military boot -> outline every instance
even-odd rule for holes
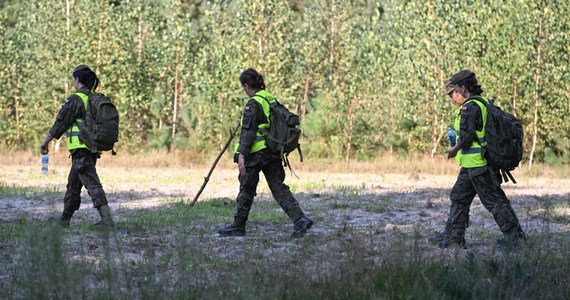
[[[94,224],[92,224],[92,227],[97,228],[112,228],[114,227],[114,223],[111,216],[110,209],[107,205],[102,205],[98,207],[97,208],[101,218],[101,220]]]
[[[306,216],[302,216],[294,222],[294,229],[292,235],[291,233],[291,237],[296,238],[304,236],[307,230],[310,229],[313,224],[313,221],[307,217]]]
[[[519,239],[525,241],[527,240],[526,235],[523,230],[521,226],[520,225],[519,223],[517,226],[517,232],[516,234]]]
[[[497,246],[502,249],[507,250],[513,250],[521,246],[521,242],[526,240],[526,236],[521,226],[518,223],[515,227],[508,232],[503,232],[503,237],[497,241]]]
[[[428,240],[431,244],[437,245],[442,242],[442,241],[451,237],[451,228],[447,227],[444,230],[429,237]]]
[[[465,230],[463,229],[454,229],[451,231],[451,235],[445,238],[438,243],[439,247],[443,249],[455,246],[458,246],[464,249],[466,249],[466,244],[464,236],[465,236]]]
[[[63,213],[62,216],[58,217],[50,217],[48,221],[49,223],[58,225],[62,227],[67,228],[70,226],[70,222],[71,216],[66,215],[68,214]]]
[[[221,236],[244,236],[245,234],[245,226],[243,225],[239,225],[235,223],[233,223],[229,225],[224,227],[220,227],[218,230],[218,234]]]

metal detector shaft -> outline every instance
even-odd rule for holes
[[[204,183],[202,185],[200,189],[194,198],[189,204],[190,208],[191,206],[192,208],[205,188],[218,162],[222,156],[229,146],[231,142],[237,133],[238,130],[240,126],[239,122],[238,124],[234,130],[230,132],[230,136],[223,148],[215,160],[207,175],[204,179]]]

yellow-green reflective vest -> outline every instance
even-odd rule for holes
[[[75,122],[68,128],[66,133],[67,139],[67,149],[70,150],[81,148],[89,149],[89,147],[79,140],[79,128],[77,124],[85,120],[81,118],[76,118]],[[88,96],[80,92],[76,92],[75,95],[79,96],[82,100],[85,108],[87,109],[88,101]]]
[[[250,153],[254,153],[266,148],[265,137],[268,134],[270,125],[270,103],[274,103],[276,100],[273,95],[268,92],[264,90],[260,90],[251,97],[260,104],[267,119],[267,123],[259,123],[257,129],[256,138],[250,149]],[[239,147],[239,139],[235,146],[235,153]],[[243,126],[243,115],[241,121]]]
[[[456,156],[455,159],[461,167],[468,168],[482,167],[487,165],[487,161],[482,154],[482,148],[486,146],[487,142],[485,138],[485,130],[487,122],[487,109],[485,105],[479,101],[467,99],[467,101],[460,107],[454,123],[454,128],[457,133],[457,141],[460,142],[461,138],[460,125],[462,108],[469,102],[475,102],[480,108],[483,121],[482,131],[476,131],[477,139],[473,140],[467,150],[461,149]],[[489,99],[479,96],[487,102],[489,102]]]

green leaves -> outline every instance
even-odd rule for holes
[[[570,150],[556,139],[570,131],[566,116],[570,113],[569,27],[570,4],[564,1],[494,1],[474,2],[431,0],[425,1],[351,1],[325,0],[289,1],[274,0],[192,1],[49,1],[36,2],[26,0],[5,3],[0,10],[0,32],[2,39],[0,50],[0,85],[4,88],[0,98],[0,132],[4,137],[0,145],[25,149],[35,148],[53,121],[55,114],[71,90],[70,70],[81,62],[94,67],[102,82],[101,92],[111,96],[121,111],[121,150],[140,149],[151,142],[153,147],[170,147],[206,151],[218,145],[238,119],[246,98],[237,79],[245,68],[254,67],[264,75],[268,90],[303,118],[304,147],[308,155],[330,156],[347,159],[387,150],[440,152],[446,145],[441,137],[452,120],[452,104],[443,94],[443,81],[460,69],[468,68],[475,71],[487,95],[525,122],[525,145],[528,154],[539,160]]]

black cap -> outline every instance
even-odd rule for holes
[[[450,83],[450,81],[449,80],[445,80],[444,85],[445,83],[445,94],[448,95],[455,89],[455,85]]]
[[[466,69],[467,70],[463,70],[455,74],[450,78],[449,82],[452,84],[456,85],[461,82],[467,79],[475,76],[475,73],[471,71]]]
[[[470,70],[466,69],[460,71],[452,76],[450,79],[445,81],[446,88],[445,93],[447,95],[449,94],[455,89],[456,85],[469,78],[475,77],[475,73]]]
[[[83,64],[81,64],[76,67],[75,68],[72,73],[72,76],[78,72],[85,69],[91,70],[90,69],[87,65]]]

